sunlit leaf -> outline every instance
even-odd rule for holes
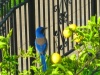
[[[96,65],[100,67],[100,64],[96,64]]]
[[[94,56],[96,52],[96,51],[92,49],[88,49],[87,51],[93,54]]]
[[[72,60],[76,60],[76,54],[73,54],[68,57]]]
[[[37,72],[37,67],[35,66],[31,66],[31,69],[36,72]]]
[[[0,40],[5,39],[5,37],[4,36],[0,36]]]
[[[67,70],[66,75],[72,75],[74,74],[70,71],[68,71]]]
[[[84,62],[87,56],[86,52],[85,54],[84,52],[79,58],[81,62]]]
[[[97,22],[97,24],[100,24],[100,17],[98,17]]]
[[[4,42],[1,42],[0,40],[0,49],[5,48],[5,46],[8,45]]]
[[[59,74],[58,70],[59,68],[58,67],[56,68],[52,71],[52,75],[54,75],[57,74],[55,75]]]
[[[91,15],[90,20],[95,23],[96,21],[96,16],[92,16]]]
[[[63,65],[59,64],[54,64],[51,66],[55,66],[63,70],[64,72],[65,70],[65,69]]]

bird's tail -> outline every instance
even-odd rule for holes
[[[42,65],[43,71],[46,71],[47,67],[45,59],[45,55],[41,54],[40,56]]]

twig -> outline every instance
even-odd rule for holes
[[[86,62],[85,64],[78,73],[74,74],[76,75],[80,75],[78,74],[82,72],[82,71],[88,64],[89,63],[95,59],[95,57],[91,59],[91,60]]]

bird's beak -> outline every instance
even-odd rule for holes
[[[48,28],[46,27],[44,27],[44,30]]]
[[[47,27],[44,27],[42,31],[43,34],[46,28],[47,30]]]

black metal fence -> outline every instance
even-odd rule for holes
[[[99,16],[100,6],[100,1],[94,0],[0,0],[0,35],[6,36],[9,32],[13,27],[13,34],[11,38],[11,46],[10,53],[12,54],[16,54],[16,55],[21,51],[19,50],[24,50],[27,52],[28,47],[29,45],[34,46],[35,34],[35,29],[39,26],[48,27],[48,28],[45,33],[45,35],[48,41],[48,47],[47,54],[50,55],[54,52],[58,52],[62,55],[67,55],[73,51],[72,49],[76,43],[70,41],[73,37],[66,39],[62,36],[62,33],[63,29],[71,23],[73,23],[77,25],[77,26],[86,25],[87,21],[90,17],[92,15],[94,15]],[[32,63],[33,58],[29,58],[25,59],[21,58],[19,60],[18,58],[19,66],[16,67],[21,71],[25,70],[23,69],[28,69],[30,64]],[[2,57],[2,53],[0,50],[0,56],[1,58]],[[3,60],[0,58],[0,62],[1,61]],[[27,66],[24,66],[25,65]]]
[[[30,30],[31,32],[33,29],[33,33],[35,30],[33,26],[32,28],[33,24],[34,20],[33,21],[34,13],[34,9],[32,8],[34,3],[33,4],[33,0],[0,0],[0,35],[6,36],[9,32],[12,28],[13,29],[13,33],[11,38],[10,45],[11,46],[10,49],[9,53],[12,55],[15,55],[13,54],[17,55],[19,54],[21,50],[25,50],[27,53],[27,51],[29,44],[33,46],[33,44],[31,42],[29,43],[30,40],[34,42],[33,40],[35,39],[34,33],[32,35],[32,31],[30,34]],[[28,58],[26,59],[20,58],[16,61],[18,61],[19,65],[15,67],[19,69],[19,71],[23,71],[24,69],[28,69],[31,62],[30,61],[29,62],[30,58],[28,60]],[[0,61],[2,61],[2,53],[0,49]]]
[[[97,2],[96,0],[35,0],[35,25],[36,27],[41,26],[48,27],[48,29],[45,34],[48,40],[48,50],[47,52],[49,55],[53,53],[54,52],[58,52],[62,55],[68,51],[70,51],[68,50],[74,51],[70,49],[72,49],[74,47],[75,43],[71,42],[71,40],[73,37],[66,39],[62,36],[63,29],[71,23],[73,23],[77,25],[77,26],[86,25],[87,21],[89,20],[91,15],[98,15],[100,14],[96,12],[100,12],[96,10],[98,9],[99,11],[99,4],[98,4],[100,1]]]

